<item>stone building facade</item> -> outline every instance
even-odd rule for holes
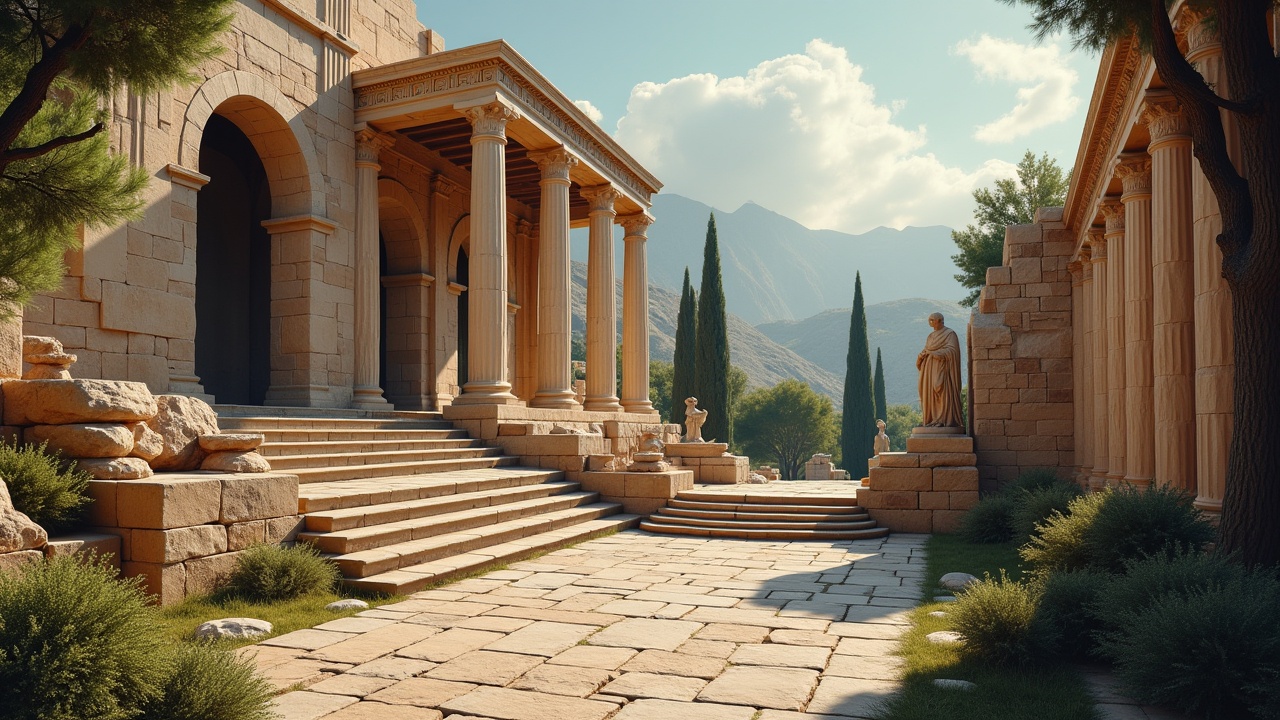
[[[1174,485],[1195,495],[1197,507],[1211,514],[1220,512],[1233,422],[1233,375],[1231,302],[1216,241],[1221,225],[1216,200],[1193,157],[1192,141],[1176,100],[1164,87],[1150,57],[1132,39],[1111,44],[1104,53],[1064,209],[1042,209],[1033,225],[1009,227],[1003,267],[991,268],[971,325],[972,422],[984,488],[992,488],[1031,467],[1059,467],[1092,489],[1124,483]],[[1189,60],[1221,93],[1221,49],[1213,25],[1180,3],[1171,10],[1180,42]],[[1224,116],[1229,148],[1238,152],[1229,114]]]
[[[114,148],[151,173],[143,216],[120,226],[85,230],[83,249],[69,254],[64,287],[37,299],[24,313],[24,333],[57,337],[77,357],[76,377],[143,381],[153,392],[197,395],[221,404],[425,410],[465,404],[515,404],[577,412],[570,366],[569,226],[590,226],[589,362],[601,371],[587,381],[586,408],[649,415],[646,238],[650,197],[661,184],[503,41],[452,50],[419,23],[410,0],[320,0],[304,6],[285,0],[244,0],[236,4],[225,52],[196,69],[200,82],[146,95],[123,91],[109,101]],[[614,307],[614,226],[625,228],[624,307]],[[615,384],[616,313],[623,313],[624,376],[621,394]]]

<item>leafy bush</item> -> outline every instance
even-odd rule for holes
[[[1076,486],[1061,481],[1053,484],[1031,490],[1019,490],[1013,494],[1013,507],[1010,520],[1010,524],[1014,538],[1024,542],[1035,532],[1036,528],[1055,513],[1068,514],[1070,502],[1081,495],[1081,490]]]
[[[153,614],[137,581],[116,581],[114,569],[101,562],[84,563],[70,556],[27,565],[20,573],[0,573],[0,716],[12,720],[113,720],[133,717],[138,706],[157,695],[167,669],[167,653],[154,626]]]
[[[1020,491],[1031,492],[1061,485],[1070,485],[1074,487],[1074,484],[1060,477],[1054,469],[1048,468],[1034,468],[1022,472],[1017,479],[1003,487],[1002,491],[1008,494]]]
[[[1031,565],[1036,573],[1044,575],[1054,572],[1084,569],[1089,566],[1090,557],[1086,547],[1086,534],[1094,519],[1110,495],[1110,490],[1081,496],[1068,503],[1068,514],[1053,514],[1035,532],[1028,543],[1018,550],[1022,559]]]
[[[995,665],[1020,665],[1042,661],[1054,645],[1052,629],[1044,623],[1037,622],[1036,614],[1043,589],[1037,584],[1012,581],[1002,572],[998,581],[988,575],[984,581],[970,586],[959,596],[949,613],[953,626],[964,638],[963,652]]]
[[[1117,630],[1101,635],[1100,648],[1115,664],[1117,676],[1125,690],[1140,702],[1164,704],[1209,718],[1242,718],[1249,707],[1269,714],[1277,705],[1280,671],[1280,584],[1272,577],[1255,573],[1223,583],[1166,592],[1141,610],[1111,609],[1119,614]]]
[[[1185,595],[1193,591],[1204,590],[1244,581],[1248,575],[1248,570],[1222,556],[1196,552],[1182,552],[1169,555],[1160,555],[1126,562],[1124,574],[1116,575],[1102,588],[1093,604],[1093,612],[1107,628],[1116,629],[1124,622],[1125,615],[1111,612],[1111,608],[1123,608],[1128,612],[1142,612],[1162,597],[1174,593]]]
[[[90,479],[87,473],[71,469],[65,461],[55,454],[48,452],[44,443],[38,446],[22,445],[15,442],[0,442],[0,478],[5,481],[15,508],[52,534],[72,527],[81,521],[91,500],[85,493]]]
[[[272,686],[256,674],[252,660],[239,658],[231,651],[205,643],[183,646],[175,658],[161,694],[153,698],[143,706],[139,720],[269,720],[274,717],[270,709],[270,701],[274,694]]]
[[[1014,507],[1014,500],[1007,495],[1001,494],[984,497],[964,516],[959,529],[959,535],[967,542],[979,544],[988,544],[1009,542],[1013,537],[1011,518]]]
[[[1070,658],[1083,659],[1093,654],[1096,648],[1095,634],[1101,629],[1101,622],[1094,612],[1098,597],[1105,591],[1111,579],[1109,575],[1088,571],[1054,573],[1043,580],[1043,594],[1039,602],[1037,622],[1045,623],[1051,629],[1057,641],[1057,649],[1059,653]]]
[[[303,544],[288,548],[269,544],[258,544],[246,550],[238,559],[227,588],[230,593],[249,600],[272,601],[288,599],[331,590],[340,576],[336,566],[324,558],[311,546]]]
[[[1085,550],[1093,567],[1113,572],[1124,572],[1126,562],[1157,554],[1176,554],[1183,551],[1200,551],[1213,539],[1215,531],[1194,506],[1192,496],[1181,489],[1168,486],[1155,486],[1142,490],[1126,485],[1111,491],[1085,534]]]

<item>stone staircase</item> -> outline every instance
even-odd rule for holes
[[[889,535],[889,530],[877,525],[851,495],[827,496],[697,489],[681,492],[664,507],[640,523],[640,529],[656,533],[747,539],[786,540],[838,540],[879,538]]]
[[[597,493],[582,491],[578,483],[566,481],[563,472],[518,466],[519,459],[473,439],[434,413],[215,406],[223,431],[263,433],[265,441],[259,449],[275,470],[299,476],[299,510],[306,524],[298,539],[313,544],[338,564],[347,585],[390,594],[402,594],[489,566],[501,564],[600,534],[635,526],[640,517],[621,513],[620,504],[601,502]]]

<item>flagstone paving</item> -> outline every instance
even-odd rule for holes
[[[264,675],[283,691],[274,707],[283,720],[470,720],[752,720],[868,718],[874,704],[895,690],[900,661],[891,655],[894,641],[907,627],[906,612],[922,594],[925,535],[898,534],[874,540],[777,542],[669,537],[629,531],[559,551],[488,574],[419,593],[351,618],[280,636],[248,648]]]

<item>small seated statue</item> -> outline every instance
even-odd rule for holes
[[[878,456],[882,453],[890,451],[890,445],[889,438],[886,433],[886,424],[884,420],[877,419],[876,424],[878,432],[874,439],[874,455]]]
[[[697,397],[689,397],[684,400],[686,405],[685,418],[686,434],[683,441],[687,443],[701,443],[706,441],[702,438],[701,430],[708,414],[708,410],[697,409]]]

